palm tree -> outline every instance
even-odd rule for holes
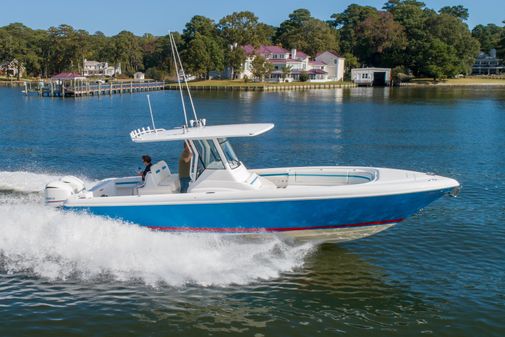
[[[290,65],[286,65],[281,68],[282,73],[281,77],[282,76],[283,81],[290,75],[292,70],[292,66]]]

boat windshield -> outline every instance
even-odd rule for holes
[[[231,169],[233,169],[239,166],[240,166],[240,162],[237,157],[228,139],[224,138],[219,138],[218,141],[221,146],[229,165]]]
[[[199,154],[199,163],[205,169],[224,169],[224,166],[222,162],[218,152],[213,142],[214,141],[202,140],[196,140],[194,143],[196,147]]]

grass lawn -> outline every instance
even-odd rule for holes
[[[452,79],[448,79],[445,83],[452,84],[501,84],[505,84],[505,78],[501,79],[497,78],[484,78],[470,77],[468,78]]]
[[[435,82],[432,78],[417,78],[412,80],[411,83],[420,84],[426,84],[449,85],[482,85],[491,84],[495,85],[497,84],[501,84],[505,85],[505,78],[502,79],[498,78],[492,78],[470,77],[465,77],[467,78],[448,79]]]

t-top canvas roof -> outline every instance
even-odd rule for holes
[[[132,141],[137,143],[169,141],[175,141],[193,139],[231,138],[232,137],[250,137],[260,135],[270,130],[275,126],[271,123],[252,123],[250,124],[231,124],[227,125],[199,126],[182,128],[177,128],[168,130],[162,129],[140,129],[132,131],[130,134]]]

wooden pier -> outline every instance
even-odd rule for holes
[[[61,83],[51,81],[46,83],[38,89],[36,89],[41,96],[48,97],[72,97],[95,96],[129,93],[152,91],[164,90],[165,86],[165,82],[157,81],[147,81],[143,82],[133,81],[121,81],[106,83],[93,83],[85,81],[72,81],[69,83],[65,82]]]

